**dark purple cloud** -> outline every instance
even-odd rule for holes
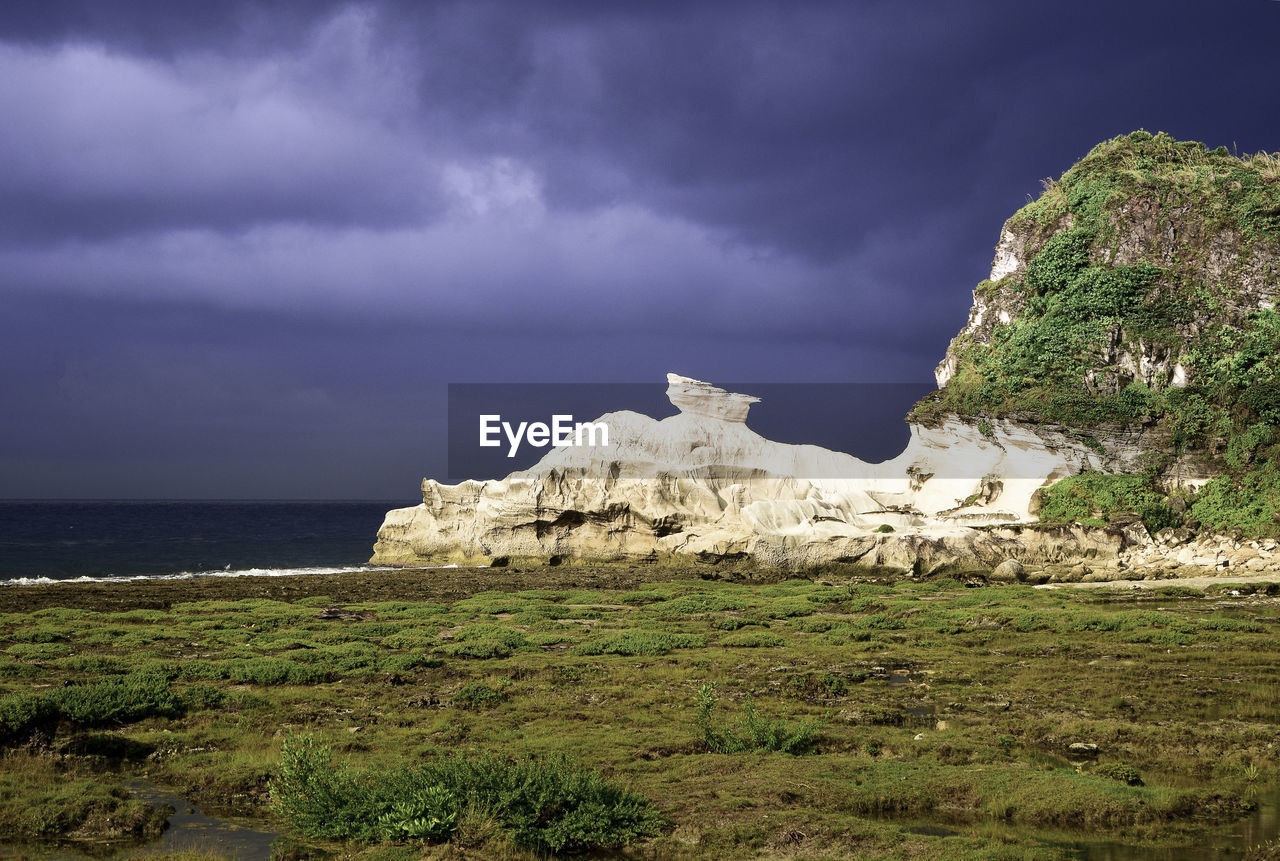
[[[1274,74],[1280,3],[1229,0],[1207,20],[1203,4],[1058,2],[1036,4],[870,3],[206,3],[81,1],[26,4],[0,18],[0,289],[4,403],[13,417],[0,431],[0,495],[395,496],[442,467],[443,387],[448,381],[658,380],[667,369],[720,380],[924,380],[959,326],[1004,218],[1098,141],[1140,127],[1250,150],[1280,148],[1280,121],[1255,94]]]

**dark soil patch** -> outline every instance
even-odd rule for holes
[[[648,583],[694,579],[730,579],[761,583],[780,582],[796,575],[790,572],[733,569],[708,566],[562,566],[533,568],[419,568],[335,574],[223,578],[209,577],[175,580],[124,581],[117,583],[69,583],[0,587],[0,605],[6,610],[27,612],[50,607],[60,607],[106,611],[138,609],[167,609],[174,604],[193,601],[259,598],[289,602],[315,596],[328,596],[336,604],[385,601],[455,601],[486,590],[513,592],[532,589],[626,590]]]

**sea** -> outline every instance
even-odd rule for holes
[[[387,510],[417,505],[420,499],[375,501],[87,500],[0,500],[0,586],[144,579],[171,579],[207,576],[281,576],[366,570],[378,529]]]

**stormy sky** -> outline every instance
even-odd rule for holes
[[[421,475],[444,474],[447,383],[658,382],[668,370],[713,381],[923,383],[966,316],[972,286],[986,274],[1002,220],[1099,141],[1140,127],[1246,151],[1280,150],[1275,84],[1280,66],[1280,2],[750,2],[221,2],[48,0],[7,4],[0,25],[0,498],[413,498]]]

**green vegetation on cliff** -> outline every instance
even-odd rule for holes
[[[1006,223],[1001,248],[1017,260],[997,281],[984,281],[975,291],[975,315],[947,352],[952,371],[945,387],[916,406],[911,419],[927,423],[949,414],[989,421],[998,418],[1064,426],[1082,434],[1098,426],[1143,427],[1153,441],[1152,466],[1157,472],[1177,455],[1190,454],[1221,472],[1192,505],[1192,516],[1210,527],[1276,534],[1280,493],[1280,317],[1273,308],[1280,269],[1280,154],[1232,155],[1227,150],[1140,131],[1100,144]]]

